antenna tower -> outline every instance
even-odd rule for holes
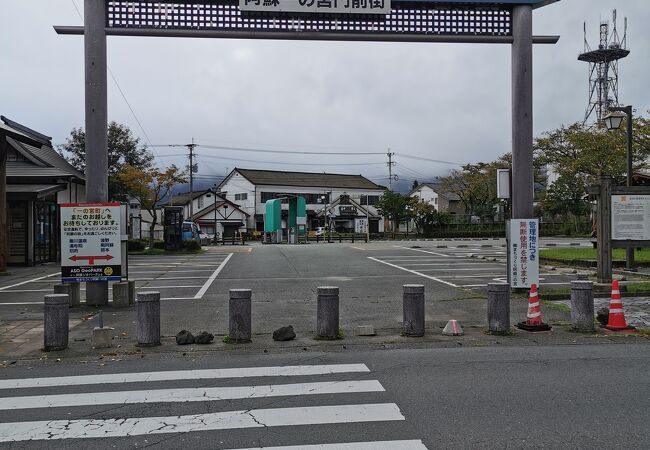
[[[610,107],[619,106],[618,91],[618,61],[628,56],[630,52],[626,47],[627,24],[627,18],[624,19],[624,31],[621,39],[617,30],[617,13],[614,9],[611,33],[609,21],[601,21],[600,26],[600,38],[598,48],[592,51],[587,41],[586,22],[584,26],[584,52],[578,56],[578,60],[589,63],[589,101],[583,123],[587,122],[595,111],[597,121],[601,120],[607,113]]]

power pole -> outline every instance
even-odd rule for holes
[[[187,145],[189,152],[189,175],[190,183],[189,181],[190,187],[190,199],[189,214],[191,218],[193,215],[193,184],[194,162],[194,154],[193,152],[196,145],[194,142],[194,138],[192,138],[192,143]]]
[[[388,148],[387,157],[388,155],[388,164],[387,162],[389,173],[389,190],[393,191],[392,190],[392,178],[393,180],[392,172],[392,168],[394,164],[395,166],[395,162],[392,161],[392,157],[395,154],[390,152],[390,148]]]

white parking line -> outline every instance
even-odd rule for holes
[[[371,257],[368,257],[368,259],[399,269],[416,275],[436,281],[453,287],[460,287],[455,284],[442,280],[438,278],[423,274],[423,273],[405,268],[394,264]]]
[[[201,299],[207,291],[218,275],[228,262],[233,255],[231,252],[222,262],[205,283],[197,293],[195,296],[195,299]]]
[[[438,256],[446,257],[450,256],[445,254],[434,252],[421,249],[417,249],[401,246],[395,246],[395,247],[413,251],[415,251],[430,254]]]
[[[60,271],[55,273],[36,278],[28,280],[18,283],[0,288],[0,291],[2,291],[10,289],[14,287],[19,286],[47,278],[55,276],[60,275]]]

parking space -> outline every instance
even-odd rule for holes
[[[209,251],[202,255],[140,256],[129,256],[129,279],[136,281],[136,292],[144,290],[155,290],[160,291],[162,300],[173,300],[202,299],[220,272],[232,257],[232,253],[219,251]],[[42,305],[44,296],[53,292],[53,285],[60,283],[60,271],[58,266],[53,266],[46,274],[0,285],[0,306]],[[85,286],[81,286],[82,303],[85,303]],[[109,283],[109,291],[112,291],[112,283]]]
[[[480,241],[471,241],[466,243],[456,242],[441,243],[425,242],[395,244],[390,248],[386,247],[376,256],[371,256],[367,258],[402,271],[408,272],[452,287],[476,289],[478,290],[486,288],[488,283],[501,282],[507,282],[507,255],[504,243],[485,244]],[[570,274],[544,270],[542,266],[540,273],[540,285],[568,285],[573,278]]]

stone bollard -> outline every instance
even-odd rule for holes
[[[138,344],[137,345],[143,347],[160,345],[160,292],[148,291],[150,292],[141,292],[137,294],[136,306],[137,312],[137,328],[136,332]]]
[[[113,284],[112,289],[113,307],[118,308],[124,308],[129,306],[129,289],[128,282],[119,282]]]
[[[251,304],[252,291],[249,289],[230,289],[229,294],[229,338],[231,342],[238,343],[247,343],[251,341],[252,331]]]
[[[510,332],[510,286],[506,283],[490,283],[488,286],[487,311],[488,321],[488,328],[489,332],[501,334],[505,334]]]
[[[403,285],[403,334],[410,337],[420,337],[424,336],[425,330],[425,312],[424,285],[411,284]]]
[[[53,286],[53,290],[54,294],[64,294],[68,296],[69,303],[69,307],[72,307],[72,297],[73,285],[68,283],[64,283],[62,284],[58,284]]]
[[[323,286],[317,288],[317,337],[325,339],[337,339],[339,336],[339,288],[331,286]]]
[[[135,280],[128,280],[128,293],[129,305],[131,305],[135,304],[135,300],[136,296],[135,291]]]
[[[575,331],[586,332],[594,331],[594,306],[593,283],[589,281],[571,281],[571,314],[572,326]]]
[[[50,295],[45,295],[44,318],[44,350],[49,351],[62,350],[66,349],[68,345],[69,323],[69,298],[67,294],[52,294]]]
[[[80,307],[81,301],[81,284],[79,283],[70,283],[71,289],[71,296],[69,300],[69,304],[71,308],[76,308]]]

